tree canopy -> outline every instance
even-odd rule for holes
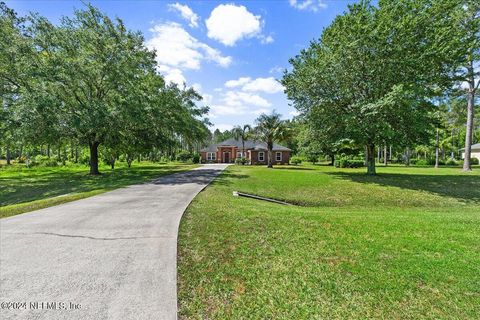
[[[0,78],[3,101],[2,120],[2,131],[12,128],[4,139],[6,144],[13,135],[20,136],[23,144],[59,143],[67,141],[90,148],[90,174],[98,174],[98,146],[104,145],[114,157],[123,154],[130,156],[156,148],[163,148],[180,143],[191,145],[204,140],[208,134],[206,114],[209,107],[198,107],[196,103],[203,98],[191,88],[180,88],[175,85],[167,85],[157,70],[154,52],[145,47],[142,34],[128,30],[120,18],[112,19],[89,4],[84,9],[75,11],[73,17],[63,17],[58,25],[53,24],[45,18],[37,15],[20,18],[3,4],[0,8],[0,19],[2,44],[0,58]],[[17,120],[14,126],[9,124]]]

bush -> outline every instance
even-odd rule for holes
[[[89,154],[85,153],[84,153],[80,155],[79,154],[78,162],[82,164],[87,165],[89,166],[90,164],[90,159]]]
[[[427,160],[422,159],[418,159],[415,164],[418,166],[426,166],[430,165],[429,161]]]
[[[235,161],[236,164],[241,165],[239,164],[243,165],[247,164],[248,160],[247,159],[242,157],[243,158],[237,158]]]
[[[477,158],[471,158],[470,160],[470,164],[473,165],[478,165],[479,163],[479,159]]]
[[[196,164],[200,163],[200,159],[201,159],[200,155],[198,153],[194,153],[192,157],[192,162]]]
[[[32,165],[36,165],[48,167],[54,167],[58,166],[56,159],[41,155],[38,155],[32,159],[31,164]]]
[[[334,164],[336,168],[358,168],[366,166],[363,160],[357,160],[347,159],[343,158],[345,159],[340,159],[335,161],[335,164]]]
[[[410,164],[412,165],[416,165],[418,163],[419,159],[410,159]],[[421,159],[420,161],[422,161]]]
[[[193,159],[193,154],[188,151],[181,151],[181,152],[177,154],[177,161],[186,162]]]
[[[302,163],[302,158],[298,156],[292,156],[290,159],[290,163],[294,165],[298,165]]]
[[[446,161],[446,165],[451,166],[456,166],[457,164],[457,162],[453,159],[449,158],[451,159],[449,159]]]

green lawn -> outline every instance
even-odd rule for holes
[[[93,177],[88,174],[89,168],[83,165],[73,165],[57,167],[39,167],[27,168],[21,165],[4,166],[0,168],[0,218],[38,209],[87,197],[132,184],[146,181],[165,174],[191,169],[195,166],[177,163],[171,164],[159,164],[147,162],[133,163],[131,169],[121,162],[113,171],[107,165],[100,168],[102,175]]]
[[[181,319],[478,319],[480,312],[480,168],[469,174],[462,174],[458,168],[431,168],[379,167],[377,177],[366,176],[363,169],[339,169],[323,166],[279,167],[272,170],[261,167],[231,166],[222,176],[195,199],[182,220],[179,238],[179,310]],[[232,196],[234,189],[297,203],[302,206],[287,206]]]

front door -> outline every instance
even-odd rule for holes
[[[224,163],[230,163],[230,154],[229,152],[225,152],[224,155]]]

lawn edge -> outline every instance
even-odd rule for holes
[[[125,187],[137,184],[154,181],[160,177],[171,174],[188,171],[199,167],[199,165],[186,165],[185,168],[179,168],[179,170],[169,171],[171,172],[160,173],[154,178],[143,180],[145,181],[136,182],[115,188],[95,189],[94,190],[77,193],[73,193],[42,199],[21,203],[4,206],[0,206],[0,219],[8,218],[13,216],[38,210],[78,200],[90,197]]]

